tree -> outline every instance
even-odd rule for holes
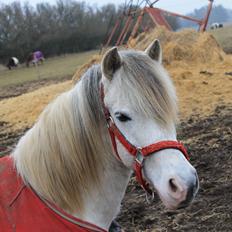
[[[229,10],[220,5],[216,6],[214,6],[212,10],[211,14],[209,18],[209,25],[215,22],[222,23],[230,21]],[[188,14],[188,16],[195,18],[202,19],[205,15],[207,10],[207,6],[205,6],[198,9],[195,9],[193,13]],[[182,21],[181,22],[181,26],[184,27],[191,27],[196,26],[196,24],[190,21],[184,20]]]
[[[42,50],[46,56],[51,56],[88,50],[97,48],[102,42],[105,39],[107,30],[112,27],[112,24],[121,12],[121,8],[116,8],[112,3],[96,9],[83,2],[78,2],[71,0],[60,0],[54,5],[43,3],[39,4],[34,7],[27,3],[23,5],[17,2],[9,5],[0,5],[0,62],[4,63],[10,56],[16,56],[21,60],[25,60],[29,53],[36,50]]]

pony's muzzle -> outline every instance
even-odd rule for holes
[[[194,176],[196,177],[194,183],[191,183],[189,184],[186,196],[186,199],[180,203],[179,207],[177,208],[184,208],[188,206],[194,198],[196,195],[198,191],[199,187],[199,180],[197,174]]]
[[[199,186],[199,182],[197,174],[195,174],[192,180],[187,184],[182,184],[179,178],[173,178],[169,179],[169,194],[177,203],[177,208],[183,208],[188,206],[194,198],[198,190]]]

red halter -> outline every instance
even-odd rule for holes
[[[134,170],[136,177],[136,178],[138,182],[144,190],[150,194],[154,193],[153,192],[149,186],[149,184],[143,177],[142,171],[143,165],[145,158],[159,151],[166,149],[175,149],[181,151],[187,160],[189,160],[189,157],[187,151],[182,143],[177,141],[161,141],[141,148],[135,146],[129,142],[117,127],[107,107],[105,106],[104,101],[104,87],[102,83],[101,86],[101,96],[102,104],[106,121],[112,144],[117,158],[121,161],[121,159],[118,153],[116,141],[116,137],[119,141],[124,147],[134,158],[133,170]]]

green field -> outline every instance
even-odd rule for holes
[[[52,58],[49,58],[45,60],[44,64],[35,67],[32,65],[28,68],[23,64],[19,67],[10,71],[2,66],[0,68],[0,87],[5,87],[5,86],[21,84],[26,82],[31,81],[42,79],[52,79],[57,78],[57,79],[66,77],[70,76],[71,77],[80,66],[85,63],[90,59],[92,55],[97,54],[97,50],[86,52],[81,53],[64,55]]]
[[[215,38],[219,44],[223,49],[226,53],[228,53],[232,54],[232,25],[227,25],[229,26],[224,26],[223,28],[213,29],[215,30],[211,30],[207,31],[210,32]]]

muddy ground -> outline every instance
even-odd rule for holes
[[[226,106],[218,106],[213,114],[206,118],[203,118],[198,115],[192,116],[188,121],[180,123],[179,132],[179,137],[187,146],[191,156],[191,162],[196,168],[198,172],[200,181],[200,191],[192,205],[187,208],[174,212],[165,210],[157,195],[151,204],[146,203],[145,194],[132,178],[122,205],[121,212],[117,219],[123,226],[126,232],[139,231],[232,231],[232,138],[232,105]],[[1,151],[4,146],[10,151],[18,140],[28,128],[23,129],[15,132],[3,132],[10,126],[4,122],[0,122],[0,153],[1,154],[5,153]],[[29,88],[25,87],[23,91],[29,91]]]
[[[60,83],[60,82],[72,79],[72,76],[69,75],[61,78],[47,79],[42,79],[35,81],[35,80],[27,82],[21,84],[5,86],[4,87],[0,87],[0,100],[8,98],[15,97],[19,96],[25,93],[27,93],[52,84]]]

